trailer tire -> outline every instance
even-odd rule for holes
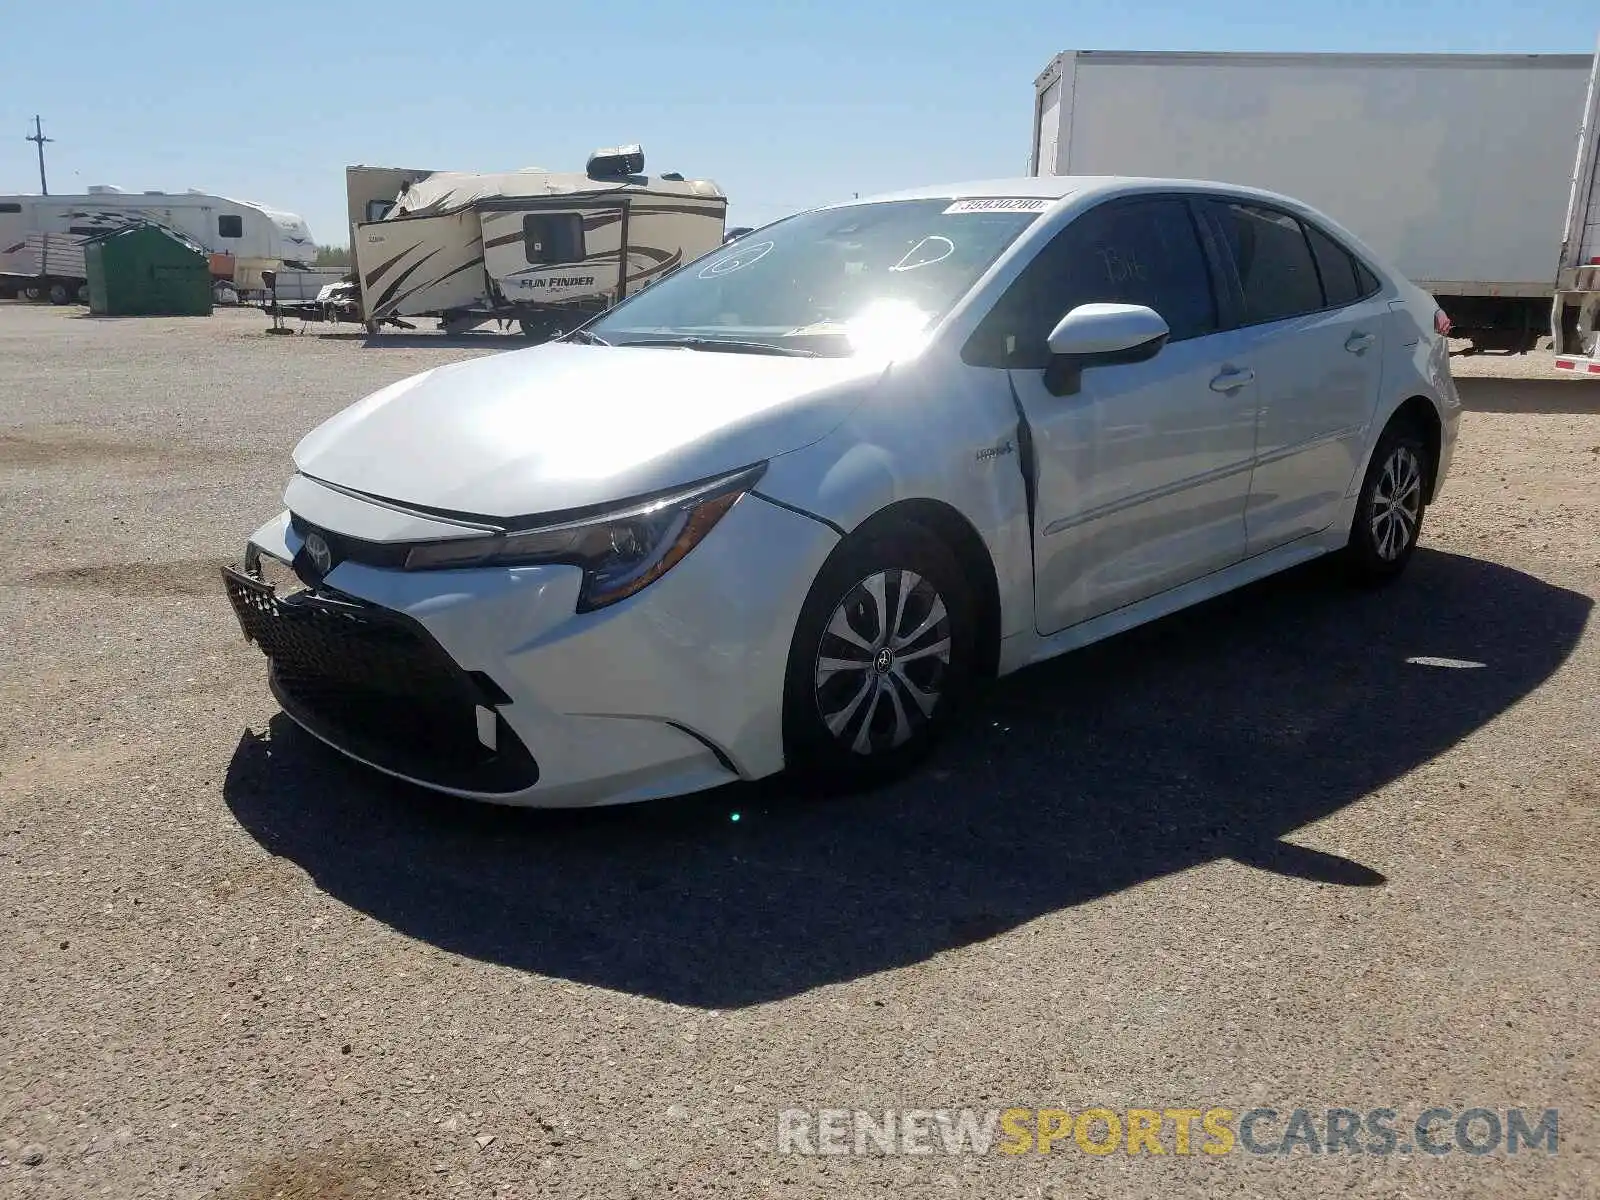
[[[25,301],[36,302],[41,299],[42,291],[37,285],[30,285],[21,289],[20,294]]]
[[[77,289],[75,297],[77,303],[87,305],[90,299],[90,293],[89,286],[86,281]]]
[[[72,291],[65,282],[57,280],[52,282],[49,286],[48,295],[51,303],[58,306],[69,304],[72,298]]]

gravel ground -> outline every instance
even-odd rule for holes
[[[1594,1196],[1600,1189],[1600,940],[1596,919],[1600,642],[1589,622],[1600,579],[1600,383],[1550,378],[1547,357],[1458,359],[1468,407],[1457,465],[1409,575],[1393,589],[1352,595],[1318,565],[1006,681],[928,768],[899,787],[853,803],[820,803],[774,784],[600,814],[510,812],[436,798],[349,767],[288,727],[265,691],[261,655],[241,641],[216,579],[248,530],[277,510],[293,443],[315,420],[413,370],[516,343],[266,336],[260,314],[222,311],[210,320],[95,321],[67,310],[0,304],[0,909],[0,1195],[26,1197],[726,1196],[1088,1197],[1118,1195]],[[1001,1108],[1250,1108],[1295,1110],[1396,1108],[1402,1133],[1425,1108],[1560,1109],[1557,1154],[1173,1154],[1088,1156],[1068,1137],[1049,1154],[806,1156],[773,1151],[779,1110]]]

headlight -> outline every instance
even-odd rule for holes
[[[489,536],[419,544],[409,549],[404,566],[409,570],[559,563],[582,566],[584,574],[577,607],[581,613],[604,607],[639,592],[682,560],[711,530],[742,495],[753,487],[766,468],[762,464],[684,491],[578,521],[522,531],[510,531]]]

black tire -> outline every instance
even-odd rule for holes
[[[58,280],[49,284],[48,297],[52,304],[59,306],[68,304],[73,299],[73,290],[65,283]]]
[[[1355,581],[1368,584],[1383,584],[1401,575],[1415,551],[1427,505],[1427,497],[1434,466],[1424,438],[1413,422],[1399,417],[1385,429],[1374,451],[1359,495],[1345,556]]]
[[[834,551],[814,582],[797,623],[788,659],[784,700],[785,761],[791,771],[811,782],[848,789],[879,784],[904,774],[925,757],[971,690],[976,652],[976,603],[956,557],[939,539],[919,525],[900,523],[853,535]],[[860,662],[862,668],[825,668],[824,663]],[[898,646],[886,633],[898,614]],[[836,616],[853,638],[838,637]]]

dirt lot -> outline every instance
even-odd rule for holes
[[[221,595],[216,569],[278,505],[293,442],[316,421],[373,388],[425,366],[505,346],[449,347],[434,338],[269,338],[258,313],[138,323],[0,303],[0,1144],[0,1195],[21,1197],[754,1196],[1088,1197],[1118,1195],[1592,1196],[1600,1192],[1599,644],[1590,613],[1600,589],[1600,384],[1549,378],[1547,359],[1462,361],[1468,414],[1454,474],[1406,580],[1379,594],[1350,594],[1318,566],[1007,681],[931,767],[898,788],[851,804],[817,803],[773,785],[594,815],[509,812],[435,798],[348,767],[285,725]],[[1258,1138],[1280,1138],[1291,1110],[1396,1108],[1402,1132],[1426,1108],[1559,1109],[1558,1153],[1205,1155],[1083,1153],[1069,1136],[1044,1155],[806,1156],[774,1152],[779,1110],[1001,1107],[1280,1109]]]

